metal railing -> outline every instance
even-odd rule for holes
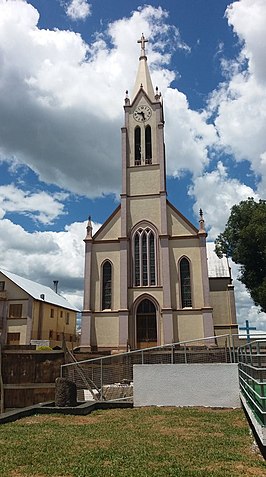
[[[259,423],[265,426],[266,424],[266,339],[262,340],[258,340],[251,342],[239,347],[238,351],[239,373],[239,382],[241,391],[249,406]]]
[[[238,334],[237,336],[225,334],[223,335],[181,342],[117,354],[110,355],[78,362],[64,364],[61,368],[61,376],[67,378],[76,383],[78,390],[85,389],[89,390],[91,394],[91,399],[105,400],[128,399],[132,399],[133,393],[133,366],[136,364],[172,364],[176,363],[180,364],[199,363],[233,363],[237,362]]]

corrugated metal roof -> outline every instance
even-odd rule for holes
[[[217,256],[214,250],[216,245],[212,242],[207,242],[206,247],[207,251],[208,267],[208,274],[209,278],[230,278],[230,269],[227,258],[224,255],[221,259],[217,257]]]
[[[37,300],[43,301],[52,304],[71,310],[78,312],[79,311],[76,307],[72,305],[62,296],[56,293],[55,291],[48,287],[38,283],[17,275],[8,271],[1,269],[0,272],[17,285],[32,297]],[[44,301],[41,297],[41,295],[44,295]]]

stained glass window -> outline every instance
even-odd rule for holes
[[[139,249],[140,251],[139,242],[139,233],[136,233],[135,238],[134,248],[135,262],[135,286],[140,286],[140,258]]]
[[[103,270],[102,272],[103,276],[102,285],[102,309],[111,309],[112,288],[112,267],[110,262],[106,261],[103,266]]]
[[[156,285],[156,268],[155,245],[155,236],[153,232],[148,228],[144,229],[138,229],[135,234],[134,239],[134,286],[147,286]]]
[[[186,258],[182,258],[180,262],[180,266],[181,288],[181,295],[182,307],[191,307],[192,305],[191,290],[190,269],[189,262]]]

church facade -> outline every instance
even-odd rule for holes
[[[137,349],[180,341],[199,339],[237,332],[234,292],[227,259],[219,259],[214,255],[213,244],[207,246],[203,215],[200,210],[199,229],[188,221],[167,199],[163,104],[158,89],[154,92],[149,71],[145,49],[146,40],[142,34],[138,72],[131,102],[127,94],[124,105],[125,121],[122,130],[122,183],[121,204],[93,236],[91,222],[88,221],[85,247],[84,307],[82,315],[81,345],[92,349],[121,351],[129,349]]]

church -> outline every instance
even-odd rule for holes
[[[143,34],[139,41],[141,50],[137,75],[131,99],[127,92],[124,104],[124,125],[121,130],[122,136],[122,184],[121,203],[96,233],[92,235],[92,226],[89,218],[85,243],[84,302],[82,317],[81,345],[93,350],[117,352],[197,339],[201,340],[206,337],[214,337],[237,332],[234,292],[229,265],[226,258],[218,259],[214,251],[214,244],[206,242],[206,234],[202,210],[200,211],[198,228],[188,221],[167,199],[165,146],[164,141],[164,116],[162,99],[157,87],[155,91],[150,76],[145,49],[146,40]],[[211,342],[215,346],[217,339],[213,338]]]

